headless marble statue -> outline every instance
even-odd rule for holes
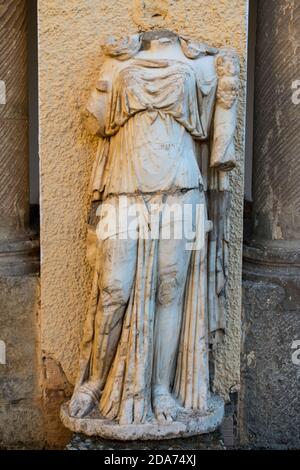
[[[95,270],[82,343],[78,378],[70,404],[62,410],[62,419],[73,430],[90,429],[89,433],[125,439],[136,438],[165,437],[206,432],[215,428],[223,417],[223,402],[210,393],[209,366],[209,345],[220,331],[225,331],[225,306],[228,242],[228,171],[235,167],[234,134],[235,130],[239,67],[236,53],[227,49],[218,50],[186,39],[169,32],[151,32],[132,36],[121,41],[111,38],[102,46],[105,58],[97,83],[88,103],[86,117],[88,128],[100,138],[91,181],[91,191],[100,221],[106,218],[107,203],[119,219],[122,211],[120,201],[139,206],[143,215],[134,217],[135,222],[100,235],[99,228],[89,226],[89,258]],[[182,236],[174,236],[183,225],[189,229],[180,231]],[[115,433],[104,431],[108,422]],[[169,217],[175,206],[178,210],[175,217]],[[116,432],[117,427],[127,429],[124,434]],[[162,236],[166,228],[170,236]],[[133,434],[129,430],[131,425],[135,430]],[[86,419],[83,429],[79,425]]]

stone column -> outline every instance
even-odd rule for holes
[[[0,145],[0,274],[16,275],[34,271],[38,264],[38,243],[28,231],[29,207],[29,166],[28,143],[27,61],[27,0],[7,0],[0,5]]]
[[[299,59],[300,45],[300,3],[289,0],[258,0],[255,88],[253,195],[253,215],[252,236],[244,248],[244,306],[243,329],[244,336],[242,360],[243,370],[242,403],[241,407],[242,437],[254,444],[276,447],[299,446],[300,407],[299,392],[300,367],[293,362],[294,349],[300,339],[300,135],[300,104],[296,104],[294,88],[300,78],[300,63]]]
[[[11,448],[44,448],[45,442],[42,410],[40,399],[39,373],[42,367],[41,353],[39,349],[38,325],[39,303],[39,276],[33,273],[39,268],[39,244],[37,238],[28,228],[29,210],[29,177],[27,87],[27,9],[32,2],[28,0],[0,0],[0,340],[6,352],[0,363],[0,446]]]

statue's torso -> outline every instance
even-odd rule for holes
[[[191,133],[201,136],[202,131],[199,111],[195,73],[190,66],[180,61],[152,60],[138,60],[131,61],[115,73],[112,86],[111,129],[118,129],[117,133],[111,137],[108,163],[110,168],[106,183],[106,194],[119,193],[150,192],[162,190],[166,191],[178,188],[197,188],[201,178],[195,155],[194,142]]]
[[[196,59],[191,59],[185,55],[178,41],[166,46],[158,42],[148,50],[141,50],[130,57],[122,58],[107,56],[103,64],[96,88],[92,94],[88,106],[89,112],[96,117],[99,127],[98,134],[106,138],[109,144],[106,160],[106,169],[100,181],[93,181],[93,188],[100,188],[104,197],[111,194],[164,191],[182,189],[197,188],[203,183],[197,161],[195,140],[208,140],[217,86],[217,77],[214,56],[202,54]]]

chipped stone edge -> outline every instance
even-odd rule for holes
[[[209,404],[209,411],[204,415],[199,415],[195,417],[195,412],[193,409],[191,415],[186,415],[186,419],[168,424],[149,423],[141,424],[120,425],[107,419],[91,418],[74,418],[69,415],[68,406],[68,402],[62,405],[60,414],[62,422],[67,428],[76,433],[81,433],[90,436],[96,436],[107,439],[113,440],[130,441],[141,440],[145,441],[150,440],[161,440],[194,436],[209,433],[215,431],[222,423],[224,416],[224,402],[222,398],[215,395],[211,397]]]

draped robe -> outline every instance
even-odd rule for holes
[[[228,241],[228,178],[221,168],[231,169],[235,166],[233,139],[235,123],[235,104],[227,109],[219,105],[217,100],[218,80],[214,55],[207,54],[195,59],[177,60],[140,59],[134,55],[123,60],[118,57],[106,57],[96,86],[91,95],[87,108],[96,133],[100,138],[90,186],[95,200],[101,195],[103,201],[112,196],[125,194],[134,197],[144,193],[167,192],[176,189],[198,189],[206,192],[208,214],[214,225],[203,248],[192,252],[185,289],[182,322],[174,380],[172,387],[173,394],[185,408],[207,410],[209,395],[208,351],[210,334],[225,329],[225,288],[227,273]],[[151,366],[153,359],[153,340],[156,298],[157,240],[138,240],[138,251],[135,281],[125,313],[119,342],[100,401],[100,410],[105,417],[123,422],[142,422],[151,415]],[[93,351],[96,318],[99,313],[99,278],[101,261],[98,248],[94,248],[94,276],[83,339],[77,388],[88,381],[93,361],[98,360]],[[138,230],[146,231],[147,227],[141,225]],[[155,126],[161,129],[160,136],[155,130]],[[90,239],[96,239],[90,230]],[[158,154],[161,165],[157,168]]]

